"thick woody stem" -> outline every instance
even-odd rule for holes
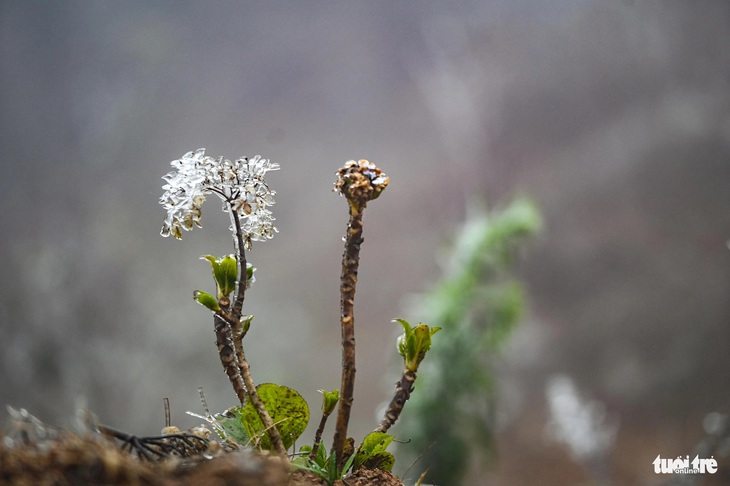
[[[396,422],[402,411],[406,402],[409,398],[413,390],[417,372],[413,371],[405,370],[400,380],[396,384],[396,391],[387,409],[383,419],[374,431],[377,432],[386,432]]]
[[[350,203],[350,217],[345,242],[345,248],[343,256],[340,290],[341,298],[341,324],[343,353],[342,358],[342,376],[340,392],[340,399],[333,443],[337,465],[341,461],[347,437],[347,432],[351,409],[353,401],[355,373],[355,343],[354,320],[354,300],[356,288],[360,249],[362,241],[362,209]]]
[[[241,404],[244,404],[247,393],[246,389],[235,353],[230,324],[226,321],[222,315],[216,313],[214,316],[214,327],[216,335],[216,342],[218,349],[221,362],[226,373]]]
[[[343,257],[340,291],[341,297],[341,324],[343,353],[342,358],[342,377],[337,420],[333,443],[337,465],[342,464],[346,446],[348,442],[347,431],[353,398],[355,370],[354,299],[357,280],[360,247],[362,243],[362,214],[368,202],[377,198],[388,185],[389,179],[378,167],[366,160],[351,160],[338,170],[334,189],[346,198],[348,202],[350,215]]]

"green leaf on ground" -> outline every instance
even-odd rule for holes
[[[243,424],[243,409],[240,407],[233,407],[220,414],[216,414],[215,417],[217,425],[221,428],[227,437],[240,445],[246,445],[249,441],[249,436]]]
[[[362,466],[369,468],[378,468],[386,470],[392,469],[395,458],[386,450],[388,446],[393,440],[394,436],[383,432],[370,432],[364,439],[356,454],[354,471],[358,469]],[[387,466],[389,464],[391,469],[386,469],[383,465]],[[376,465],[370,466],[371,462]]]
[[[309,408],[303,397],[296,391],[290,388],[270,383],[257,386],[257,393],[264,404],[279,432],[286,449],[290,448],[306,428],[309,421]],[[244,408],[242,420],[249,437],[256,437],[260,442],[260,448],[272,451],[272,445],[261,420],[253,405],[249,399]]]

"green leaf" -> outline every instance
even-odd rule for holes
[[[256,269],[252,264],[247,262],[246,269],[246,289],[248,289],[255,283],[256,279],[253,273],[257,270]]]
[[[415,346],[416,369],[411,370],[416,371],[417,367],[424,358],[426,353],[431,348],[431,337],[442,328],[438,327],[431,328],[425,324],[420,324],[413,329],[413,331]]]
[[[342,473],[338,479],[342,479],[347,471],[351,468],[356,458],[356,454],[351,454],[348,459],[345,463],[341,471],[341,473]],[[334,458],[334,453],[331,459],[332,463],[336,462]],[[358,468],[353,468],[356,469]]]
[[[214,417],[217,421],[218,426],[222,429],[226,436],[240,445],[246,445],[249,441],[250,437],[243,425],[242,416],[243,418],[243,409],[240,407],[233,407],[220,414],[216,414]]]
[[[303,467],[309,467],[311,463],[310,455],[312,450],[312,446],[308,445],[302,445],[299,450],[297,457],[291,461],[292,465]]]
[[[360,449],[371,453],[386,450],[389,444],[393,441],[394,437],[393,435],[382,432],[370,432],[364,439]]]
[[[251,323],[255,316],[251,315],[242,316],[240,320],[242,326],[241,337],[242,338],[246,335],[250,327]]]
[[[332,481],[327,482],[329,477],[329,473],[326,469],[311,461],[308,456],[302,456],[295,459],[291,462],[293,466],[302,469],[309,471],[313,473],[324,480],[328,484],[332,484]]]
[[[333,453],[325,463],[328,472],[329,478],[337,478],[337,474],[338,472],[337,467],[337,463],[335,454]],[[343,472],[347,470],[343,469]]]
[[[219,300],[223,298],[228,297],[235,288],[237,277],[237,260],[231,255],[218,258],[211,255],[205,255],[200,258],[207,260],[211,265],[212,272],[217,286],[217,297]]]
[[[392,322],[397,322],[401,324],[404,329],[404,331],[407,335],[411,330],[412,326],[409,323],[409,322],[404,319],[398,318],[392,320]]]
[[[367,469],[380,469],[386,471],[391,471],[393,467],[395,462],[395,458],[393,454],[387,451],[382,451],[371,454],[361,466]]]
[[[228,297],[229,294],[234,291],[237,279],[237,262],[235,258],[229,255],[219,260],[218,268],[214,268],[214,275],[218,288],[218,298]]]
[[[320,442],[317,452],[316,457],[316,461],[320,466],[325,467],[327,463],[328,457],[326,446]],[[334,455],[332,455],[332,459],[334,462]]]
[[[304,454],[297,457],[290,461],[293,466],[299,467],[305,469],[310,469],[311,460],[309,459],[308,454]]]
[[[402,319],[395,319],[391,322],[397,322],[401,324],[404,329],[404,334],[400,336],[397,341],[397,348],[399,353],[402,357],[406,358],[406,342],[408,337],[411,332],[411,326],[406,320]]]
[[[286,449],[290,448],[306,428],[309,420],[309,408],[306,402],[300,394],[291,388],[270,383],[257,386],[257,393],[264,404],[279,432]],[[260,438],[261,449],[272,450],[272,445],[261,420],[250,400],[245,404],[242,420],[249,436]]]
[[[210,310],[214,312],[220,311],[220,307],[217,299],[210,294],[199,290],[195,290],[194,293],[194,299],[200,304],[204,306]]]
[[[371,456],[385,451],[388,446],[393,440],[394,436],[383,432],[370,432],[364,439],[356,454],[355,465],[355,471],[366,463]]]
[[[200,258],[206,260],[210,262],[213,271],[214,273],[216,269],[219,265],[219,259],[211,255],[204,255]]]

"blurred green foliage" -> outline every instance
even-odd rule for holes
[[[466,223],[455,240],[443,279],[428,293],[418,298],[420,319],[443,328],[419,371],[416,390],[407,404],[398,426],[398,438],[412,441],[397,450],[401,466],[413,463],[420,454],[415,470],[429,469],[426,479],[428,483],[456,485],[461,483],[472,461],[483,462],[494,454],[493,439],[495,403],[494,376],[489,362],[506,340],[521,317],[524,306],[524,289],[514,276],[514,262],[520,251],[541,226],[541,217],[535,206],[528,199],[518,198],[502,209],[473,215]]]

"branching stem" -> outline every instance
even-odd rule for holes
[[[228,305],[224,302],[220,302],[222,310],[214,315],[214,321],[220,358],[224,368],[243,407],[247,395],[261,420],[277,453],[286,458],[287,452],[280,435],[271,417],[256,391],[256,387],[251,374],[250,366],[246,358],[242,343],[243,333],[241,318],[247,280],[245,249],[240,219],[237,213],[228,200],[228,208],[234,232],[234,244],[237,263],[238,279],[233,304]]]

